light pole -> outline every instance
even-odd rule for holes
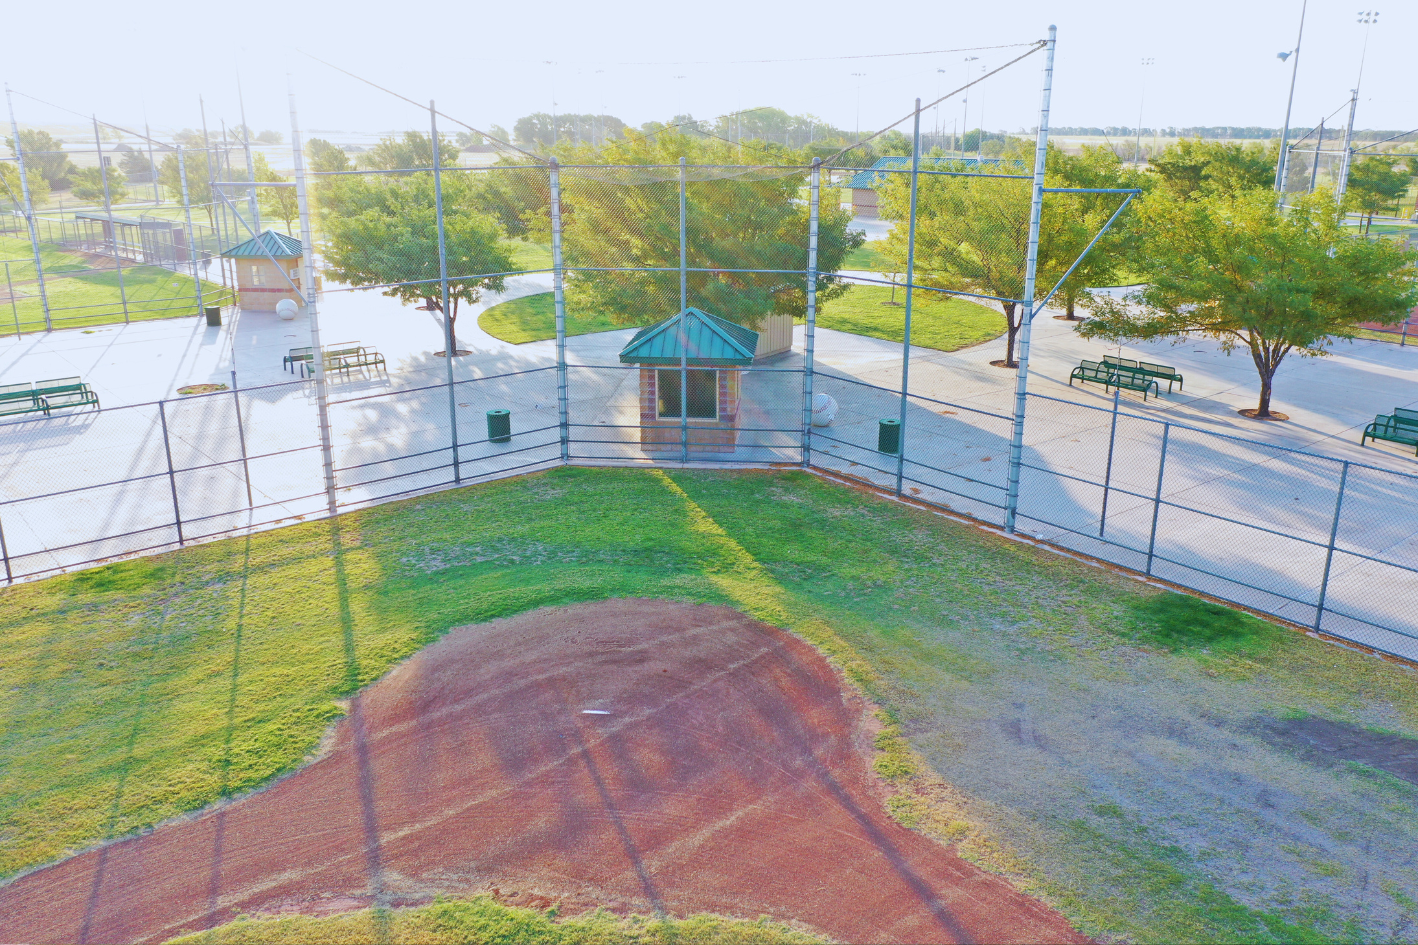
[[[1134,165],[1140,165],[1140,152],[1141,126],[1145,96],[1146,79],[1148,68],[1155,63],[1155,58],[1143,58],[1141,61],[1142,77],[1139,108],[1138,125],[1136,129],[1136,137],[1134,161]]]
[[[936,142],[938,147],[942,129],[939,114],[940,84],[939,75],[945,73],[946,69],[937,68],[937,100],[934,106],[934,118]]]
[[[1275,192],[1283,194],[1288,162],[1288,139],[1294,91],[1298,69],[1298,56],[1300,49],[1307,6],[1307,0],[1303,1],[1296,46],[1291,52],[1278,53],[1277,56],[1282,62],[1293,56],[1294,60],[1285,120],[1280,142],[1280,152],[1276,170]]]
[[[965,160],[964,145],[964,138],[968,131],[968,110],[970,62],[977,61],[978,57],[971,56],[964,59],[965,69],[965,87],[959,145],[961,160]]]
[[[857,80],[857,96],[856,119],[856,126],[855,137],[860,140],[860,113],[861,91],[861,79],[867,74],[863,73],[857,72],[852,74]]]
[[[1346,192],[1348,175],[1352,162],[1353,151],[1352,142],[1353,127],[1362,78],[1362,74],[1367,51],[1367,43],[1371,27],[1377,20],[1378,10],[1359,11],[1356,22],[1366,26],[1358,78],[1351,95],[1350,112],[1345,134],[1338,180],[1335,192],[1336,199],[1341,201]]]

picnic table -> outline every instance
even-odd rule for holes
[[[1368,442],[1381,440],[1415,446],[1415,455],[1418,455],[1418,410],[1400,408],[1396,408],[1391,415],[1377,415],[1375,420],[1367,425],[1361,437],[1361,446]]]

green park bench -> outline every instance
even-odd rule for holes
[[[1392,415],[1378,415],[1365,429],[1361,437],[1361,446],[1367,442],[1381,440],[1415,446],[1415,455],[1418,455],[1418,411],[1398,407]]]
[[[1103,363],[1114,366],[1120,371],[1126,371],[1158,380],[1168,380],[1169,394],[1172,389],[1172,382],[1176,383],[1179,390],[1184,389],[1183,378],[1173,367],[1112,356],[1104,356]]]
[[[287,355],[283,357],[283,370],[289,370],[295,374],[296,365],[305,363],[313,360],[313,347],[297,347],[289,350]]]
[[[1158,395],[1158,385],[1156,380],[1141,374],[1121,370],[1112,364],[1083,360],[1080,365],[1072,370],[1069,381],[1071,387],[1074,380],[1098,382],[1105,384],[1105,391],[1111,388],[1127,389],[1142,392],[1145,402],[1149,388],[1153,392],[1154,396]]]
[[[92,405],[97,410],[100,406],[98,395],[78,376],[34,382],[34,391],[37,399],[50,411],[59,409]]]
[[[48,417],[49,411],[48,407],[38,396],[30,383],[20,384],[0,385],[0,416],[10,416],[36,412],[41,412]]]
[[[327,370],[339,370],[343,372],[359,367],[373,367],[387,371],[385,357],[375,349],[356,345],[325,349],[325,362]]]

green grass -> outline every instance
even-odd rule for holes
[[[487,309],[478,317],[478,325],[484,331],[501,340],[516,344],[555,338],[554,293],[547,292],[506,301]],[[568,312],[566,330],[568,336],[606,331],[624,327],[601,315],[584,315]]]
[[[540,244],[518,239],[507,239],[502,241],[502,247],[510,251],[512,259],[516,268],[529,271],[550,270],[554,266],[550,244]]]
[[[887,805],[904,823],[959,844],[960,852],[1054,902],[1089,935],[1136,941],[1300,941],[1345,935],[1344,901],[1314,903],[1256,886],[1267,860],[1247,861],[1247,881],[1229,885],[1215,875],[1205,848],[1171,842],[1168,831],[1199,814],[1167,810],[1138,819],[1137,800],[1174,792],[1117,793],[1128,783],[1065,772],[1056,786],[1022,766],[994,788],[946,785],[931,768],[965,779],[991,766],[970,754],[1013,744],[970,727],[1012,711],[1013,693],[1052,691],[1067,732],[1101,713],[1139,726],[1152,714],[1188,717],[1192,736],[1290,707],[1343,719],[1365,705],[1382,706],[1393,730],[1418,729],[1418,685],[1398,666],[1194,604],[1118,575],[798,473],[565,469],[460,489],[5,589],[0,603],[0,878],[259,786],[311,757],[344,698],[451,628],[546,606],[630,596],[725,604],[794,632],[815,645],[883,709],[876,767],[898,790]],[[1321,824],[1382,815],[1400,835],[1418,821],[1412,797],[1348,773],[1340,780],[1314,774],[1315,783]],[[246,924],[221,941],[279,941],[285,927]],[[1132,750],[1131,739],[1108,745],[1086,730],[1088,766],[1109,761],[1099,752]],[[414,930],[435,912],[386,915],[376,921]],[[1253,739],[1231,764],[1280,756]],[[364,913],[344,939],[363,942],[373,915]],[[1174,762],[1150,735],[1151,770]],[[1407,872],[1388,871],[1403,896],[1416,894]],[[1037,753],[1010,757],[1036,765],[1068,756]],[[1037,784],[1040,803],[1010,792]],[[1333,861],[1342,867],[1349,848],[1335,841]],[[1206,793],[1206,825],[1221,817]],[[1220,821],[1223,837],[1243,829]]]
[[[929,292],[917,292],[913,299],[912,344],[944,351],[952,351],[998,337],[1007,327],[1002,314],[977,303]],[[904,304],[891,305],[892,291],[890,287],[854,285],[842,296],[824,304],[816,317],[820,327],[898,342],[904,339]],[[895,302],[904,302],[904,288],[895,290]]]
[[[866,270],[874,272],[888,272],[899,271],[901,267],[880,250],[885,241],[868,241],[862,246],[849,251],[842,265],[842,269],[859,270]]]
[[[197,315],[194,279],[157,266],[125,266],[122,273],[123,293],[119,289],[119,276],[117,270],[92,271],[83,257],[50,244],[41,244],[41,260],[45,274],[45,291],[55,328],[81,327],[124,322],[123,297],[127,297],[129,321]],[[0,333],[13,330],[17,319],[22,331],[44,330],[44,312],[31,256],[14,257],[15,252],[30,253],[29,242],[0,237],[0,256],[11,255],[10,269],[12,284],[18,296],[14,306],[0,302]],[[204,305],[230,305],[235,299],[219,284],[203,280]]]
[[[482,896],[467,900],[439,899],[429,906],[404,910],[366,910],[330,917],[293,916],[270,919],[241,919],[215,929],[171,940],[184,945],[307,945],[313,941],[335,945],[403,945],[460,945],[464,943],[503,943],[519,945],[756,945],[812,945],[825,940],[779,924],[700,915],[680,920],[665,920],[639,916],[622,917],[601,911],[559,920],[552,909],[545,912],[500,904],[490,897]]]

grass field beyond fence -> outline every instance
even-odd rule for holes
[[[1410,938],[1418,918],[1418,787],[1371,763],[1332,763],[1276,741],[1287,720],[1318,719],[1404,739],[1418,736],[1418,676],[1409,669],[800,472],[567,469],[479,485],[5,589],[0,599],[0,878],[257,787],[308,759],[349,695],[451,628],[551,605],[632,596],[730,605],[813,642],[884,710],[876,768],[891,783],[893,815],[1057,905],[1089,936],[1132,941],[1361,941]]]

